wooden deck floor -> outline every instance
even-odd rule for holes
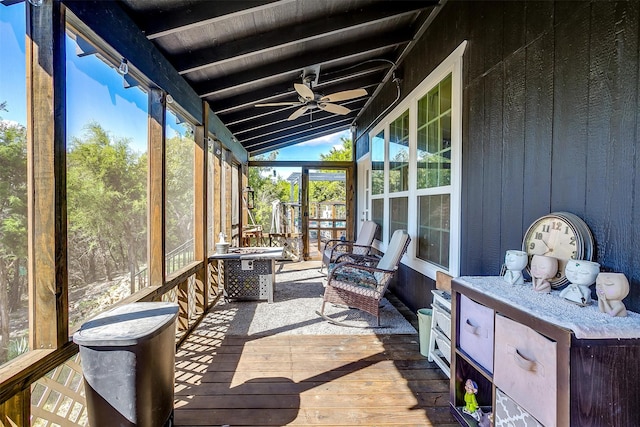
[[[280,335],[263,337],[225,336],[223,328],[207,317],[200,326],[182,345],[176,356],[175,426],[282,426],[286,425],[365,426],[458,426],[448,409],[448,379],[436,366],[420,355],[417,335],[342,335],[338,336]]]

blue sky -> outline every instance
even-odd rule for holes
[[[69,139],[82,136],[84,125],[95,120],[115,138],[130,138],[131,146],[137,151],[146,151],[147,129],[147,94],[135,87],[127,89],[123,88],[123,77],[93,54],[79,58],[76,54],[76,42],[67,36],[67,134]],[[10,6],[0,5],[0,54],[4,61],[0,69],[0,102],[7,101],[7,111],[0,111],[2,119],[15,121],[24,125],[26,121],[25,54],[25,2]],[[328,153],[333,146],[341,145],[340,136],[350,137],[349,130],[279,150],[278,160],[319,160],[322,153]],[[168,120],[168,125],[176,131],[181,130],[174,120]]]

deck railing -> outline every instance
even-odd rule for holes
[[[12,419],[31,419],[31,426],[86,426],[87,418],[82,373],[77,345],[71,341],[58,350],[34,350],[23,355],[19,363],[11,363],[15,368],[9,371],[2,372],[0,379],[0,425],[16,425]],[[122,304],[141,301],[170,301],[175,302],[180,306],[176,323],[176,347],[180,344],[197,325],[209,307],[216,303],[220,296],[217,260],[211,264],[206,260],[187,263],[181,269],[169,274],[163,286],[149,286],[141,289],[117,304]]]

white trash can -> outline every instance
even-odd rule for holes
[[[423,308],[417,311],[419,327],[419,332],[420,352],[423,356],[428,357],[430,336],[431,325],[432,319],[432,309]]]

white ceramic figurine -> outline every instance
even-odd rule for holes
[[[582,306],[590,305],[592,301],[591,296],[591,291],[589,287],[596,281],[600,268],[599,263],[581,260],[569,260],[565,268],[565,276],[570,284],[559,293],[561,297]]]
[[[528,261],[528,256],[526,252],[518,250],[507,250],[505,256],[505,263],[506,271],[503,278],[507,283],[514,285],[520,285],[524,284],[524,279],[522,271],[526,266]]]
[[[531,267],[530,265],[533,287],[536,292],[545,293],[551,293],[551,286],[549,280],[556,275],[558,268],[558,263],[556,258],[540,255],[534,255],[531,261]]]
[[[626,307],[622,301],[629,293],[629,283],[625,275],[621,273],[601,273],[597,275],[596,284],[596,291],[598,298],[598,305],[601,312],[606,313],[613,317],[627,317]]]

